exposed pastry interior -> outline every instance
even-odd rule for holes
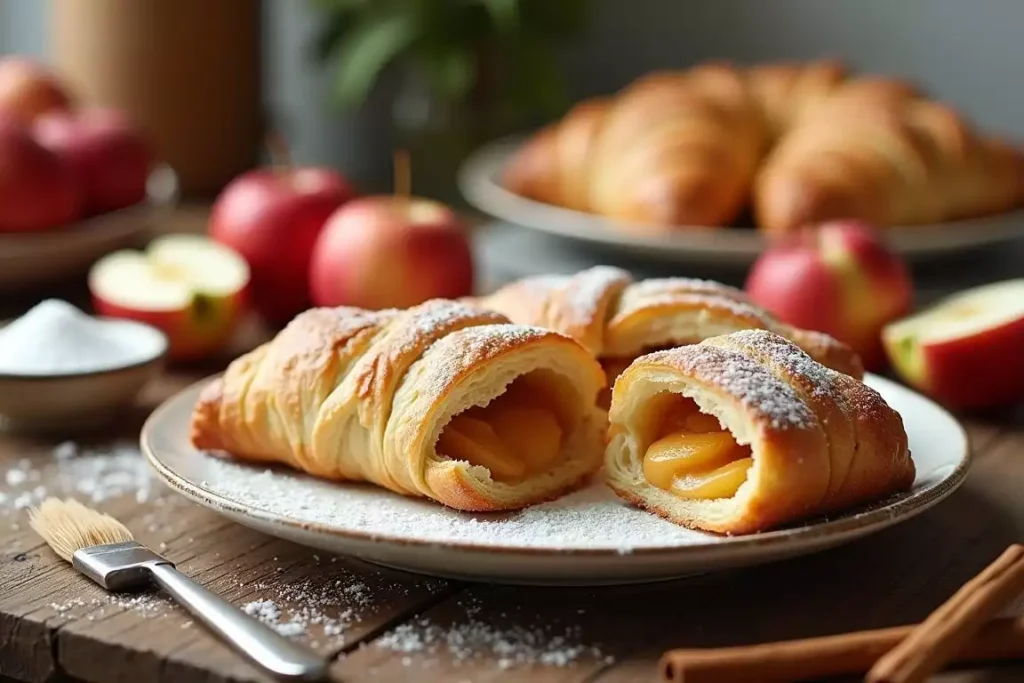
[[[457,414],[442,428],[436,447],[439,456],[487,469],[494,480],[509,484],[518,483],[557,467],[568,455],[564,445],[586,416],[573,409],[573,402],[567,399],[575,392],[568,379],[548,370],[536,370],[514,379],[503,392],[485,405],[473,406]]]
[[[241,459],[279,462],[327,480],[370,482],[400,494],[430,498],[453,508],[470,511],[508,510],[551,499],[582,484],[600,468],[607,419],[595,401],[606,380],[599,364],[577,341],[553,331],[511,323],[502,315],[457,302],[434,299],[407,310],[312,309],[299,315],[271,340],[232,362],[223,376],[207,385],[192,414],[192,443],[197,449],[223,451]]]
[[[744,330],[709,338],[699,343],[641,356],[620,375],[615,384],[609,414],[609,437],[604,473],[609,486],[623,498],[679,524],[718,533],[749,533],[871,501],[912,486],[915,470],[901,418],[872,387],[815,361],[791,341],[767,330]]]
[[[666,391],[651,398],[644,420],[637,427],[638,446],[643,453],[643,474],[648,483],[681,498],[692,499],[731,498],[745,480],[752,461],[750,445],[740,445],[729,430],[713,415],[701,412],[693,399]]]

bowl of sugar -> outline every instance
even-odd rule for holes
[[[61,299],[46,299],[20,317],[0,325],[0,428],[18,431],[68,431],[104,425],[132,404],[146,384],[162,371],[168,349],[168,340],[162,332],[151,326],[133,321],[93,317]]]

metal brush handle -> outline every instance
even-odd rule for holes
[[[326,679],[328,668],[326,660],[313,652],[292,642],[255,618],[249,616],[230,603],[196,583],[178,571],[170,564],[159,563],[148,566],[154,580],[180,604],[244,655],[263,668],[282,679],[320,681]]]

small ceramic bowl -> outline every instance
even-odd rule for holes
[[[165,335],[154,327],[133,321],[96,318],[105,325],[118,326],[145,351],[127,364],[93,371],[55,374],[0,374],[0,429],[11,431],[46,432],[87,429],[108,423],[134,403],[142,389],[162,371],[170,344]]]

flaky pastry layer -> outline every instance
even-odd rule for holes
[[[505,286],[478,301],[481,307],[502,313],[514,322],[545,327],[573,337],[598,358],[605,360],[626,358],[628,362],[650,350],[697,343],[707,338],[746,329],[766,329],[791,340],[822,364],[860,380],[864,371],[861,360],[850,347],[825,334],[799,329],[780,321],[763,309],[753,304],[741,290],[713,281],[690,278],[657,278],[635,282],[627,271],[610,266],[597,266],[572,275],[551,275],[528,277]]]
[[[763,531],[812,516],[838,511],[910,488],[916,475],[901,417],[875,390],[845,374],[824,367],[787,339],[766,330],[746,330],[707,339],[698,344],[654,353],[639,358],[620,375],[613,389],[605,473],[608,484],[619,496],[679,524],[718,533],[741,534]],[[681,498],[646,481],[642,461],[654,435],[645,425],[655,396],[667,392],[691,398],[702,412],[715,416],[740,444],[750,446],[753,461],[745,481],[731,498],[701,499]]]
[[[225,451],[240,459],[282,463],[318,477],[342,481],[367,481],[403,495],[426,497],[456,509],[478,511],[514,509],[552,498],[583,483],[600,466],[606,420],[594,402],[605,381],[601,367],[583,347],[567,336],[535,327],[511,324],[504,316],[452,301],[434,300],[405,311],[368,311],[350,308],[312,309],[300,314],[271,341],[234,360],[223,375],[203,391],[192,415],[192,443],[198,449]],[[487,468],[437,454],[436,442],[443,429],[456,414],[496,399],[516,379],[540,371],[553,378],[549,399],[566,427],[556,465],[517,482],[496,481]]]

